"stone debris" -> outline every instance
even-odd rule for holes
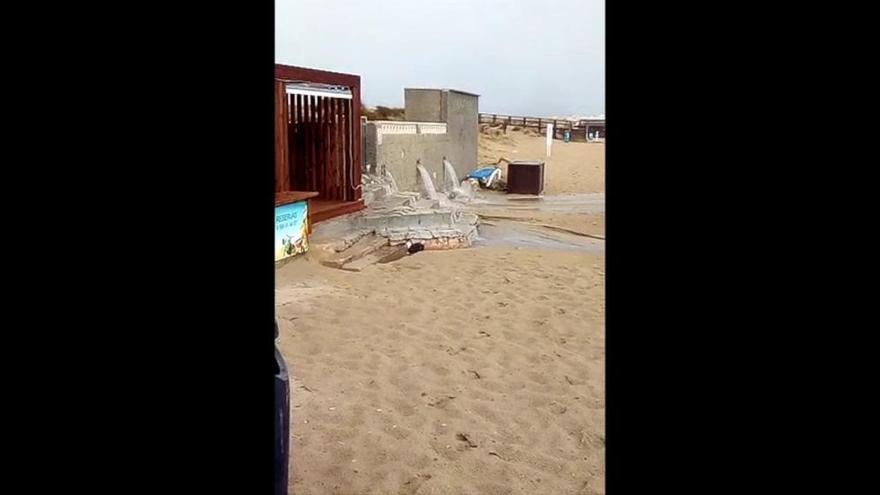
[[[474,197],[470,183],[455,185],[458,181],[449,162],[445,160],[444,164],[449,172],[444,194],[438,193],[426,169],[419,165],[422,193],[398,191],[393,177],[386,171],[384,175],[364,174],[363,184],[365,201],[368,205],[367,211],[353,220],[358,232],[367,232],[386,237],[391,245],[400,245],[409,241],[423,243],[425,249],[452,249],[470,246],[477,235],[478,215],[462,211],[464,204]]]

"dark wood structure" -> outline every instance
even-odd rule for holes
[[[360,114],[360,76],[282,65],[275,65],[276,110],[275,115],[275,177],[276,206],[308,198],[310,224],[364,208],[360,187],[362,163]],[[288,94],[287,87],[289,83],[328,85],[347,88],[351,93],[351,99],[309,94]]]
[[[538,195],[542,195],[544,188],[544,162],[536,161],[522,161],[516,160],[508,163],[508,169],[507,192],[512,193]]]

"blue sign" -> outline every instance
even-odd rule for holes
[[[275,207],[275,241],[276,247],[275,262],[308,251],[308,241],[307,237],[308,227],[308,204],[306,200]]]

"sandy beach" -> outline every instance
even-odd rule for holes
[[[566,142],[554,139],[550,157],[546,157],[546,137],[526,134],[521,131],[513,131],[509,127],[507,133],[496,136],[481,133],[479,145],[478,160],[481,165],[496,163],[501,157],[511,160],[541,160],[545,162],[545,194],[605,193],[605,143],[587,142]],[[501,163],[501,167],[505,178],[507,174],[506,163]]]
[[[605,329],[605,253],[493,246],[445,251],[424,251],[390,263],[372,265],[357,273],[321,266],[311,255],[300,256],[276,270],[276,309],[280,330],[278,345],[291,370],[291,440],[290,489],[292,494],[605,494]],[[546,195],[604,192],[604,144],[555,142],[552,159],[546,159]],[[488,214],[568,228],[604,237],[604,215],[495,207],[486,210]],[[543,158],[545,139],[509,131],[509,135],[480,140],[481,163],[507,158]]]

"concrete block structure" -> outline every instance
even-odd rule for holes
[[[439,189],[445,181],[444,157],[451,162],[459,178],[477,167],[478,125],[479,118],[478,95],[452,89],[435,89],[405,88],[405,121],[367,121],[364,131],[364,152],[365,164],[375,172],[381,173],[386,170],[393,175],[401,191],[416,191],[418,182],[417,165],[423,165],[432,176]]]

